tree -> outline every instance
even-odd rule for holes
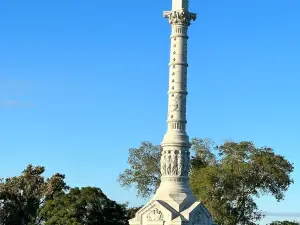
[[[64,180],[65,176],[58,173],[47,179],[42,176],[46,169],[41,166],[35,166],[30,165],[18,176],[0,180],[0,225],[100,225],[128,225],[128,220],[132,213],[136,209],[127,209],[127,205],[123,204],[119,204],[111,200],[98,188],[91,187],[75,188],[71,188],[67,186]]]
[[[129,149],[129,153],[128,162],[130,169],[125,169],[124,173],[120,174],[118,180],[122,187],[129,187],[134,183],[137,187],[137,195],[146,198],[150,196],[158,187],[160,183],[160,170],[159,163],[160,159],[161,147],[153,144],[149,142],[142,142],[140,148],[133,148]]]
[[[134,218],[136,213],[143,207],[141,206],[137,207],[126,207],[126,216],[129,220],[130,219]]]
[[[293,166],[283,157],[274,153],[271,148],[261,148],[257,147],[251,142],[239,142],[227,141],[218,147],[210,139],[204,139],[194,138],[191,142],[192,146],[191,150],[192,154],[190,178],[190,183],[193,193],[196,195],[197,199],[202,201],[210,211],[218,224],[223,225],[231,225],[242,224],[253,225],[264,216],[259,210],[255,202],[254,197],[258,197],[264,194],[271,194],[279,201],[283,200],[285,192],[293,181],[290,176],[293,170]],[[155,191],[159,185],[160,171],[160,147],[147,142],[143,142],[140,148],[129,150],[129,157],[128,161],[130,168],[125,170],[119,177],[120,184],[125,187],[136,185],[138,196],[147,197]]]
[[[114,201],[110,200],[99,188],[88,187],[80,188],[73,188],[67,193],[60,193],[55,196],[52,200],[47,201],[45,205],[41,208],[40,214],[41,218],[45,221],[45,225],[100,225],[127,225],[128,220],[125,205],[118,204]]]
[[[275,221],[273,222],[272,222],[268,225],[300,225],[300,223],[295,221]]]
[[[58,173],[49,178],[45,180],[42,175],[46,168],[39,166],[35,167],[30,164],[22,173],[20,176],[10,178],[2,179],[0,181],[0,225],[30,225],[39,224],[38,211],[41,206],[48,200],[52,199],[55,194],[63,191],[68,188],[64,181],[65,176]]]

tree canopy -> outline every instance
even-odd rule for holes
[[[47,201],[40,211],[40,216],[45,221],[45,225],[55,225],[59,224],[64,225],[97,225],[101,224],[108,225],[126,225],[127,221],[125,205],[120,205],[115,202],[108,199],[106,195],[98,188],[88,187],[80,188],[73,188],[67,193],[61,193],[57,195],[51,200]]]
[[[0,180],[0,225],[100,225],[128,225],[128,220],[134,210],[129,208],[124,204],[119,204],[111,200],[98,188],[93,187],[73,188],[68,187],[64,181],[65,176],[58,173],[46,179],[42,176],[46,169],[40,166],[36,166],[29,165],[20,176],[17,176]]]
[[[130,168],[125,170],[124,173],[120,174],[119,178],[118,180],[123,187],[129,187],[134,184],[136,185],[137,189],[137,195],[146,198],[150,196],[158,187],[160,183],[160,168],[159,163],[160,159],[161,147],[156,145],[154,145],[150,142],[142,142],[140,148],[133,148],[129,149],[129,153],[128,162]]]
[[[275,221],[273,222],[272,222],[268,225],[300,225],[300,223],[295,221]]]
[[[246,141],[240,142],[226,141],[218,146],[208,139],[195,138],[191,140],[192,147],[191,149],[192,157],[191,161],[190,184],[193,192],[199,200],[203,202],[212,214],[216,222],[221,225],[231,225],[242,224],[253,225],[263,217],[263,213],[258,208],[254,199],[265,194],[269,194],[274,196],[278,201],[284,200],[284,194],[293,182],[291,175],[294,166],[282,156],[275,153],[272,148],[264,147],[256,147],[252,142]],[[143,142],[139,148],[133,148],[129,150],[129,155],[128,160],[129,168],[121,173],[118,180],[123,187],[129,187],[133,185],[137,188],[137,195],[144,198],[149,196],[158,188],[160,180],[160,146],[147,142]]]
[[[31,225],[35,224],[39,224],[38,211],[41,206],[47,201],[53,198],[56,193],[62,192],[68,188],[64,180],[65,176],[58,173],[49,178],[45,180],[42,175],[46,168],[39,166],[35,167],[30,164],[22,173],[20,176],[3,179],[0,180],[0,199],[1,203],[0,208],[0,224],[7,225],[13,225],[17,224],[24,225],[30,224]]]

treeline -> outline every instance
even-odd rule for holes
[[[0,225],[128,225],[128,221],[134,214],[138,208],[128,208],[126,204],[120,204],[110,199],[102,192],[100,188],[93,187],[71,188],[66,184],[64,175],[58,173],[47,179],[42,176],[46,169],[41,166],[35,166],[29,165],[20,176],[17,176],[0,180]]]
[[[191,158],[190,185],[198,200],[203,202],[219,225],[257,225],[264,215],[258,208],[255,199],[265,194],[272,195],[277,201],[283,201],[285,193],[293,182],[291,175],[294,169],[293,165],[282,156],[275,153],[271,147],[255,147],[254,143],[246,141],[240,142],[226,141],[220,145],[216,145],[211,139],[193,138],[191,142]],[[129,225],[128,220],[133,217],[139,208],[130,208],[125,204],[121,204],[108,198],[99,187],[70,187],[66,184],[64,175],[59,173],[55,174],[49,178],[44,178],[45,167],[30,165],[18,176],[0,179],[0,225]],[[148,142],[143,142],[140,147],[129,149],[129,155],[128,160],[129,168],[121,173],[118,180],[122,186],[127,187],[134,185],[137,190],[137,195],[141,197],[148,197],[155,192],[160,183],[160,161],[161,147]],[[269,225],[299,225],[299,222],[283,221],[274,221]]]

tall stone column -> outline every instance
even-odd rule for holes
[[[161,184],[150,202],[143,207],[130,222],[131,225],[209,225],[214,224],[210,214],[200,201],[198,203],[189,186],[190,156],[190,146],[189,138],[186,132],[186,126],[187,122],[186,115],[187,83],[187,70],[188,66],[187,57],[188,31],[191,21],[196,20],[196,14],[188,11],[188,0],[173,0],[172,5],[172,11],[167,11],[163,14],[165,18],[168,18],[172,30],[171,37],[171,45],[169,69],[168,113],[167,120],[167,131],[161,144],[162,148],[161,161]]]

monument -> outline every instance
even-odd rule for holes
[[[212,220],[211,215],[201,202],[197,201],[189,186],[190,154],[189,150],[191,146],[186,130],[186,108],[187,86],[187,43],[188,37],[187,33],[190,23],[196,19],[196,14],[188,11],[189,0],[172,0],[172,11],[163,12],[163,16],[168,19],[172,29],[171,40],[171,50],[169,68],[170,66],[169,75],[168,108],[167,131],[162,142],[161,167],[161,183],[151,201],[136,213],[135,217],[129,221],[130,225],[210,225],[215,224]]]

